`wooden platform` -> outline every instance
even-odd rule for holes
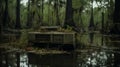
[[[40,43],[45,44],[56,44],[67,45],[71,45],[75,46],[75,33],[73,32],[29,32],[29,42],[34,43],[38,43],[42,44]]]

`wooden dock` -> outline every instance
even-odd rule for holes
[[[29,42],[33,45],[35,43],[44,44],[57,44],[66,46],[73,45],[71,46],[75,47],[75,32],[55,32],[51,31],[53,32],[29,32]],[[49,46],[50,46],[51,45],[49,45]]]

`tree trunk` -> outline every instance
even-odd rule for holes
[[[120,1],[120,0],[115,0],[115,7],[113,20],[113,26],[110,33],[113,34],[120,34],[120,3],[119,5]]]
[[[3,28],[6,28],[8,24],[8,0],[5,0],[5,9],[3,17],[3,22],[2,25],[3,23]]]
[[[15,29],[20,29],[21,28],[20,19],[20,0],[17,0],[16,3],[17,7],[16,5],[16,20]]]
[[[56,17],[56,25],[60,25],[59,12],[58,13],[59,7],[58,8],[59,4],[59,0],[55,0],[55,5],[56,3],[55,7]]]
[[[48,9],[48,21],[51,25],[51,23],[50,19],[51,21],[50,16],[50,0],[48,0],[48,6],[49,4]]]
[[[2,3],[5,1],[1,0],[3,1],[0,0],[0,43],[2,40],[2,33],[3,29],[2,31],[3,27],[3,21],[4,17],[3,19],[4,14],[3,5]]]
[[[93,8],[92,6],[91,12],[91,16],[89,26],[89,30],[94,30],[94,19],[93,12]]]
[[[104,33],[104,12],[102,12],[102,21],[101,19],[102,23],[101,28],[102,29],[102,33]]]
[[[27,28],[31,28],[32,25],[30,19],[30,0],[28,0],[28,4],[27,13],[28,11],[27,16],[27,22],[26,26]]]
[[[104,30],[105,29],[104,26],[104,12],[102,12],[102,18],[101,22],[102,20],[101,29],[101,33],[104,34],[105,33]],[[102,45],[104,45],[103,38],[104,40],[103,36],[104,38],[103,34],[102,37],[101,41]]]
[[[120,23],[120,0],[115,0],[115,5],[114,16],[114,20],[113,18],[114,22],[115,23]]]
[[[66,7],[66,12],[64,25],[65,29],[67,26],[67,25],[75,27],[75,24],[73,20],[73,15],[72,4],[72,0],[67,0]]]
[[[44,15],[44,0],[42,0],[42,20],[41,25],[43,25],[43,21]]]
[[[2,21],[3,11],[3,7],[2,3],[4,2],[0,1],[0,36],[2,32],[2,25],[3,19]]]
[[[113,26],[111,30],[110,29],[110,34],[119,35],[120,35],[120,0],[115,0],[115,7],[113,19]],[[120,42],[116,42],[118,41],[120,41],[120,37],[118,36],[119,37],[112,36],[111,39],[112,42],[113,40],[113,43],[110,43],[115,46],[113,47],[118,47],[119,49],[120,46],[119,47],[120,43]],[[119,67],[120,59],[120,57],[119,59],[120,55],[117,53],[115,53],[114,56],[114,67]],[[115,49],[115,51],[119,52],[120,50],[118,49]],[[114,42],[114,41],[115,41],[115,42]]]

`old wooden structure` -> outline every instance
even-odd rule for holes
[[[33,45],[38,44],[39,45],[43,44],[42,45],[46,44],[50,46],[47,47],[51,47],[54,43],[54,45],[58,46],[58,45],[62,47],[64,46],[68,46],[66,47],[70,46],[75,47],[75,33],[73,32],[57,32],[53,31],[55,32],[51,31],[53,32],[29,32],[29,43]]]

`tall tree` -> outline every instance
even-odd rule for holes
[[[107,21],[105,25],[106,30],[104,31],[107,33],[111,33],[111,28],[113,24],[111,23],[113,23],[113,19],[114,7],[114,1],[112,0],[108,0],[107,9]]]
[[[16,3],[16,22],[15,27],[16,29],[20,29],[21,28],[20,19],[20,0],[17,0]]]
[[[0,43],[2,40],[2,36],[1,38],[2,34],[1,36],[2,32],[2,30],[3,24],[2,26],[3,22],[3,12],[4,14],[3,5],[3,0],[0,0]]]
[[[67,26],[67,25],[75,27],[75,24],[73,20],[73,15],[72,4],[72,0],[67,0],[66,3],[66,12],[64,25],[65,29]]]
[[[110,34],[114,34],[114,35],[120,35],[120,0],[115,0],[115,9],[114,9],[114,15],[113,15],[113,25],[112,28],[111,27]],[[120,46],[119,45],[120,43],[119,42],[116,42],[120,40],[120,37],[118,36],[118,37],[115,37],[113,36],[110,38],[113,42],[112,44],[114,44],[114,46],[119,48]],[[114,67],[119,67],[119,65],[118,64],[120,63],[120,57],[119,57],[120,56],[119,54],[115,53],[114,56],[116,57],[114,58]],[[118,51],[119,52],[120,50],[116,49],[116,51]],[[115,41],[115,42],[114,42]]]
[[[55,0],[55,4],[54,7],[56,15],[56,25],[60,25],[59,12],[58,13],[59,7],[59,0]]]
[[[3,4],[2,6],[3,1],[0,1],[0,35],[2,31],[2,25],[3,19],[2,21],[3,13]]]
[[[104,12],[102,12],[102,21],[101,19],[102,23],[101,25],[102,33],[104,33]]]
[[[89,30],[93,30],[94,28],[94,21],[93,8],[93,0],[92,0],[92,4],[91,11],[91,16],[89,26]]]
[[[120,0],[115,0],[115,7],[113,20],[113,26],[110,33],[115,34],[120,34],[120,3],[119,5],[120,1]]]
[[[27,28],[31,28],[32,25],[30,19],[30,0],[28,0],[28,4],[27,11],[27,22],[26,26]]]
[[[6,28],[8,24],[8,0],[5,0],[5,8],[3,18],[3,27]]]
[[[114,23],[120,23],[120,0],[115,0],[115,5],[114,16],[114,20],[113,18]]]
[[[42,18],[41,22],[42,20],[41,25],[43,24],[44,12],[44,0],[42,0]]]

